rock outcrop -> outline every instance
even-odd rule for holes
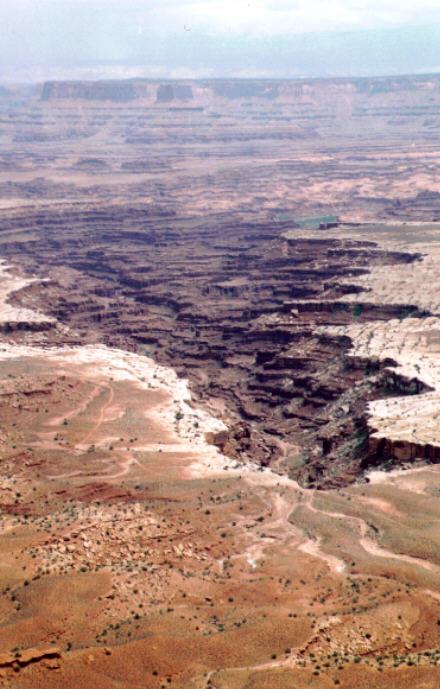
[[[14,652],[4,653],[0,653],[0,669],[5,668],[11,668],[17,671],[18,670],[31,664],[46,661],[57,661],[61,656],[61,650],[56,646],[50,645],[39,647],[33,647]],[[59,663],[57,662],[51,667],[59,667]]]

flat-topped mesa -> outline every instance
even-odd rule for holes
[[[147,82],[137,81],[49,81],[44,83],[41,93],[41,101],[48,101],[64,99],[99,101],[128,102],[145,97],[148,93],[149,87]]]
[[[193,93],[191,84],[161,84],[157,89],[156,103],[166,103],[174,101],[174,100],[187,101],[193,100]]]
[[[85,81],[48,81],[42,85],[41,100],[45,101],[78,99],[99,101],[128,102],[135,100],[148,99],[152,104],[163,105],[174,103],[178,106],[187,103],[189,107],[205,106],[217,102],[289,102],[334,108],[340,98],[344,97],[344,107],[349,106],[357,117],[371,115],[377,99],[389,106],[388,116],[398,112],[396,99],[404,93],[418,91],[418,108],[425,99],[427,107],[438,90],[440,79],[438,75],[403,76],[386,77],[276,80],[278,79],[188,79],[164,80],[144,79]]]

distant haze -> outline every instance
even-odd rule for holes
[[[440,3],[436,0],[409,1],[379,0],[217,0],[199,2],[179,0],[1,0],[0,80],[33,82],[53,78],[154,77],[270,77],[383,75],[440,71]]]

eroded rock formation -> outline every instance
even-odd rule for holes
[[[389,373],[380,362],[349,359],[343,354],[351,347],[350,339],[317,334],[317,327],[381,321],[423,313],[414,304],[371,304],[355,281],[373,266],[409,264],[419,259],[418,254],[378,249],[375,243],[345,239],[309,238],[287,239],[281,225],[216,218],[215,226],[142,206],[78,207],[73,211],[40,211],[37,215],[18,212],[3,229],[7,243],[0,242],[0,251],[9,258],[21,254],[20,262],[29,272],[39,271],[40,255],[45,255],[45,272],[53,276],[49,285],[41,289],[30,286],[19,295],[24,304],[32,302],[73,329],[70,338],[80,341],[99,341],[147,353],[190,379],[195,396],[228,424],[229,432],[217,440],[223,451],[233,457],[276,467],[308,485],[338,485],[354,479],[366,463],[376,461],[367,440],[366,403],[381,396],[414,392],[413,382]],[[39,238],[34,242],[12,242],[9,236],[18,228]],[[347,295],[357,295],[355,303],[346,300]]]

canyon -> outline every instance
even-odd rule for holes
[[[154,688],[354,687],[438,686],[440,657],[439,436],[440,230],[440,78],[436,75],[362,79],[51,82],[35,87],[5,87],[0,94],[0,427],[0,551],[0,686]]]

